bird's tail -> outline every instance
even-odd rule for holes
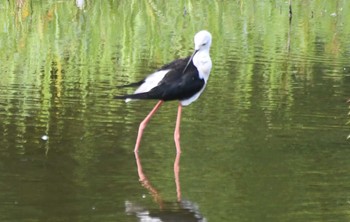
[[[130,94],[118,96],[114,96],[115,99],[125,99],[126,102],[128,102],[132,100],[147,99],[153,99],[155,98],[151,98],[149,94],[146,92],[144,93]]]
[[[127,96],[129,95],[123,95],[119,96],[114,96],[114,99],[127,99]]]

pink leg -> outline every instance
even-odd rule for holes
[[[140,124],[139,127],[138,134],[135,147],[134,150],[134,152],[138,152],[141,140],[143,133],[144,130],[147,124],[156,111],[157,111],[164,101],[160,100],[146,117]]]
[[[180,140],[180,124],[181,120],[182,106],[180,102],[178,106],[178,110],[176,124],[174,135],[174,142],[175,140],[176,149],[178,154],[181,153]]]

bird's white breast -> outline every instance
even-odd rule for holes
[[[212,62],[209,53],[209,51],[200,51],[198,52],[197,52],[193,59],[193,62],[197,69],[199,73],[200,78],[204,79],[206,83],[209,77],[212,66]]]
[[[208,80],[212,66],[211,57],[210,59],[209,51],[205,50],[197,52],[193,58],[193,63],[196,67],[198,71],[199,75],[199,77],[205,81],[203,88],[197,93],[195,94],[191,97],[187,99],[183,100],[181,100],[181,104],[184,106],[186,106],[197,100],[201,94],[204,90]]]

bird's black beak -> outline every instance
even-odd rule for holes
[[[185,72],[188,67],[194,56],[198,51],[199,50],[195,50],[191,56],[183,71],[184,74]]]

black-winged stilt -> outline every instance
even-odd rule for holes
[[[175,100],[179,100],[178,111],[174,136],[177,152],[177,153],[181,153],[180,142],[180,123],[182,110],[182,106],[186,106],[197,100],[205,88],[209,77],[212,66],[211,58],[209,54],[212,38],[211,34],[207,30],[202,30],[195,35],[194,38],[195,50],[192,55],[186,58],[176,60],[163,66],[155,72],[139,82],[133,83],[124,86],[122,87],[138,86],[135,93],[121,96],[114,96],[118,99],[127,99],[124,101],[128,102],[132,100],[147,99],[154,99],[159,100],[157,104],[140,124],[134,152],[138,152],[143,132],[148,122],[164,101]]]

